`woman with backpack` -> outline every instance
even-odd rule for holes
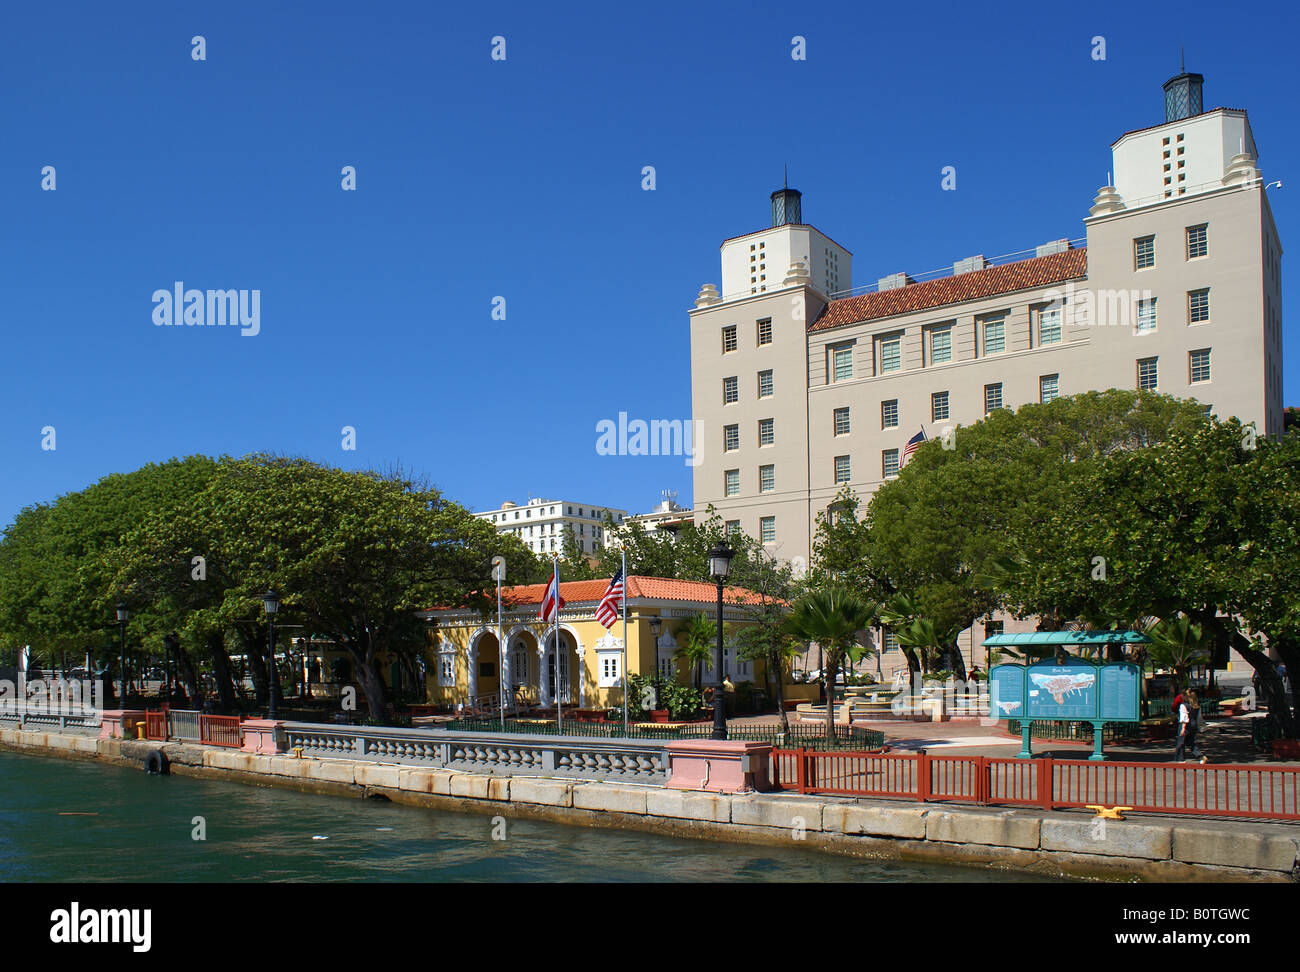
[[[1201,753],[1196,743],[1200,726],[1199,701],[1195,692],[1189,691],[1183,697],[1177,710],[1178,728],[1178,738],[1175,755],[1175,762],[1185,762],[1185,751],[1190,748],[1193,758],[1199,758],[1200,763],[1205,764],[1209,759]]]

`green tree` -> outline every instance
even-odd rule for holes
[[[763,660],[766,686],[771,697],[775,699],[783,732],[788,732],[789,726],[784,700],[784,681],[793,661],[803,650],[803,645],[790,632],[786,623],[792,600],[802,585],[789,563],[779,563],[760,554],[740,564],[739,572],[732,570],[731,578],[737,586],[757,594],[757,604],[750,598],[734,597],[732,610],[744,615],[744,620],[731,626],[738,656],[746,660]]]
[[[1157,620],[1147,628],[1146,633],[1153,639],[1148,651],[1149,657],[1158,665],[1172,670],[1177,690],[1187,688],[1189,669],[1210,661],[1213,638],[1210,634],[1183,613],[1168,618]]]
[[[788,622],[788,630],[793,637],[816,642],[822,647],[824,660],[822,674],[827,703],[826,736],[828,740],[834,737],[834,686],[838,668],[845,660],[855,662],[871,653],[872,649],[860,641],[859,634],[874,625],[880,607],[839,584],[829,584],[804,593],[794,602]]]
[[[929,619],[922,616],[915,600],[904,594],[896,594],[880,609],[879,620],[890,627],[908,658],[910,671],[933,672],[941,659],[946,659],[945,668],[956,669],[959,678],[965,679],[964,661],[957,647],[957,638],[963,628],[953,625],[941,630]]]

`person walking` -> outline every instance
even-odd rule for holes
[[[1183,695],[1181,703],[1178,708],[1178,738],[1175,754],[1175,762],[1186,762],[1186,753],[1189,748],[1193,758],[1198,758],[1203,765],[1209,759],[1202,754],[1197,745],[1197,737],[1200,725],[1199,701],[1194,691],[1188,691]]]

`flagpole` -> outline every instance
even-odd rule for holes
[[[557,732],[562,735],[561,659],[559,633],[560,594],[558,572],[558,556],[553,561],[554,572],[553,576],[555,592],[554,644],[553,653],[555,672],[553,683],[557,708]]]
[[[622,552],[622,599],[623,641],[623,703],[625,736],[630,736],[628,691],[628,641],[627,618],[627,594],[629,583],[626,568],[626,553],[625,548]]]
[[[498,618],[498,646],[499,650],[498,671],[501,731],[505,731],[505,675],[502,614],[502,575],[504,571],[504,558],[496,568],[497,582]]]

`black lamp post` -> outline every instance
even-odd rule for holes
[[[725,677],[723,666],[723,596],[724,584],[734,552],[724,541],[720,541],[709,553],[710,573],[717,585],[717,638],[715,675],[717,679],[714,695],[714,727],[710,738],[714,740],[727,740],[727,729],[725,711],[725,694],[723,688]]]
[[[127,703],[127,675],[125,637],[126,624],[129,618],[129,609],[125,602],[119,602],[116,606],[116,615],[119,623],[120,635],[121,688],[121,696],[120,705],[125,710]]]
[[[270,666],[269,679],[269,711],[268,718],[274,720],[278,718],[278,673],[275,661],[275,637],[274,620],[280,606],[280,597],[273,589],[269,589],[263,596],[265,612],[268,618],[269,629],[268,638],[268,650]]]

